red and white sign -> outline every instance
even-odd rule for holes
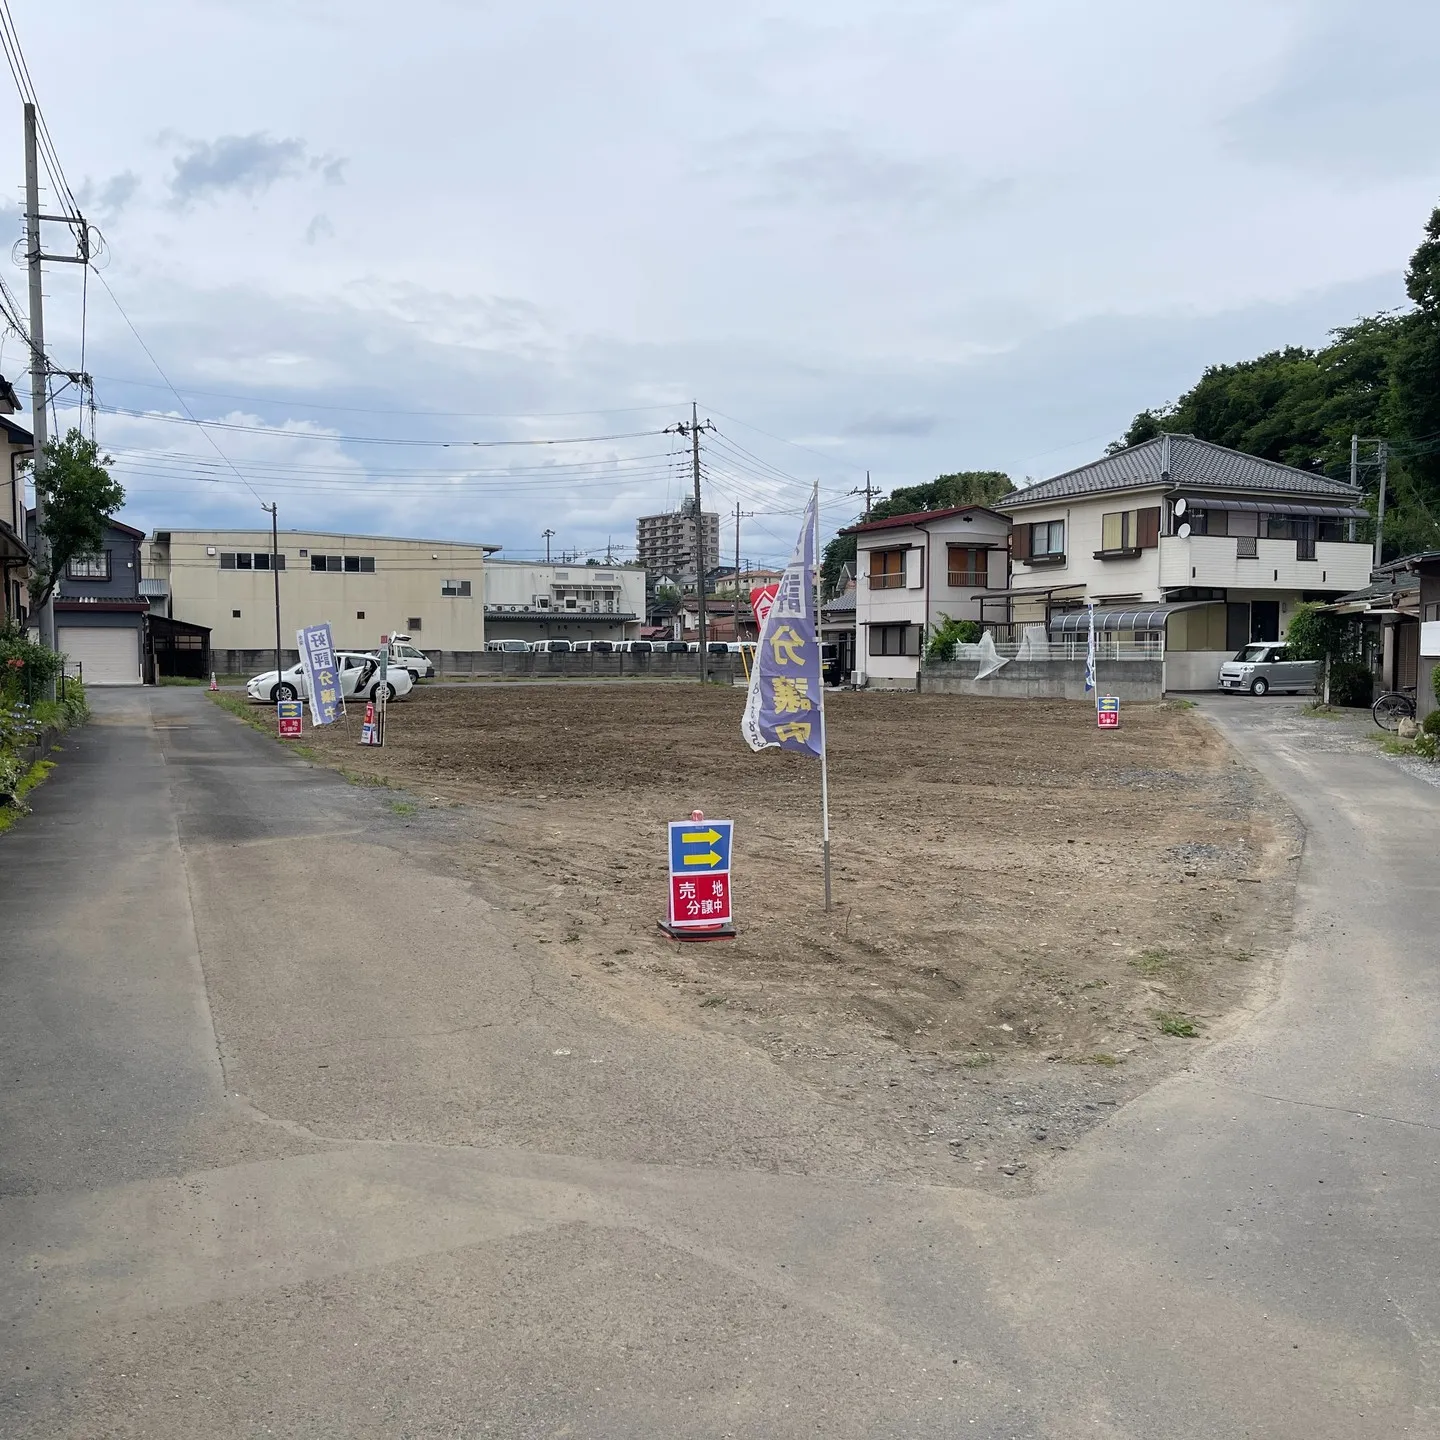
[[[670,924],[682,928],[703,927],[732,923],[729,872],[698,875],[672,875],[670,882]]]
[[[750,593],[750,599],[757,629],[757,634],[763,630],[765,621],[778,593],[779,582],[753,588]]]

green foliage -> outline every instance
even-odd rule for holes
[[[1332,661],[1330,679],[1330,697],[1332,706],[1367,709],[1374,699],[1374,678],[1368,666],[1358,659]]]
[[[1291,346],[1245,361],[1208,367],[1194,387],[1169,406],[1141,411],[1111,453],[1166,433],[1184,433],[1273,460],[1340,478],[1348,477],[1351,434],[1388,437],[1390,444],[1384,554],[1387,559],[1440,545],[1440,329],[1440,211],[1432,214],[1407,272],[1406,288],[1415,309],[1404,313],[1378,313],[1332,331],[1330,343],[1317,350]],[[1373,463],[1373,446],[1363,446],[1361,479],[1367,505],[1374,512],[1378,493],[1378,469]]]
[[[1440,704],[1440,664],[1437,664],[1432,670],[1431,676],[1432,690],[1437,703]]]
[[[59,656],[29,639],[27,633],[13,620],[0,621],[0,706],[27,704],[36,697],[47,693],[49,684],[59,673],[62,661]]]
[[[990,505],[1016,489],[1007,473],[996,471],[963,471],[939,476],[927,483],[895,489],[890,495],[876,502],[868,516],[872,521],[910,513],[958,508],[968,505]],[[821,567],[822,595],[828,599],[837,593],[842,566],[857,559],[856,537],[852,534],[840,534],[830,540],[824,549]]]
[[[1199,1033],[1199,1027],[1193,1019],[1176,1012],[1159,1012],[1155,1018],[1162,1033],[1179,1038],[1196,1038]]]
[[[982,625],[974,621],[965,619],[957,620],[942,614],[942,623],[934,627],[926,645],[925,660],[931,664],[950,660],[953,656],[954,648],[958,643],[977,643],[983,633]]]
[[[1421,728],[1424,733],[1434,736],[1440,736],[1440,708],[1429,712],[1421,722]]]
[[[1287,629],[1286,642],[1294,659],[1323,662],[1326,657],[1350,659],[1359,656],[1360,630],[1354,618],[1323,612],[1316,604],[1298,605]]]
[[[1422,731],[1415,739],[1412,752],[1428,760],[1433,761],[1440,757],[1440,733],[1434,733],[1427,731]]]
[[[48,599],[65,567],[74,557],[99,551],[103,544],[105,518],[124,504],[125,489],[110,476],[106,467],[113,462],[109,456],[102,456],[95,442],[73,427],[65,434],[45,446],[46,461],[41,479],[45,500],[45,521],[41,531],[49,546],[49,564],[38,561],[32,565],[32,607],[38,609]]]

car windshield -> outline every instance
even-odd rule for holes
[[[1269,658],[1271,647],[1263,644],[1254,644],[1246,647],[1235,656],[1236,661],[1248,663],[1259,663]]]

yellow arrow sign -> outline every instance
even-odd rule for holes
[[[702,831],[682,833],[682,842],[686,844],[699,843],[714,844],[721,838],[719,833],[712,828]]]
[[[712,850],[706,853],[697,855],[685,855],[683,859],[684,865],[701,865],[714,866],[720,864],[721,856]]]

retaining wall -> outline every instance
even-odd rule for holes
[[[614,678],[626,677],[699,678],[699,654],[660,653],[640,654],[559,653],[519,654],[485,651],[427,651],[439,678],[460,676]],[[218,674],[249,676],[274,669],[274,650],[218,650],[212,650],[212,666]],[[708,656],[708,674],[719,683],[730,683],[745,676],[739,655]],[[282,650],[282,669],[298,662],[298,652]]]
[[[924,692],[1022,699],[1087,699],[1084,661],[1029,661],[1013,660],[983,680],[975,679],[981,663],[976,659],[923,666],[917,688]],[[1164,695],[1164,665],[1160,660],[1098,661],[1097,682],[1101,694],[1118,696],[1122,701],[1158,701]]]

